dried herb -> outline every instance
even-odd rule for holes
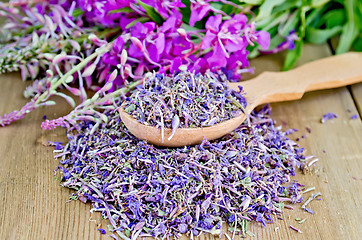
[[[75,190],[79,200],[84,202],[91,201],[93,205],[92,211],[99,211],[109,220],[114,232],[124,239],[149,236],[157,237],[173,235],[177,237],[184,233],[194,237],[203,232],[219,235],[225,233],[222,229],[222,222],[228,223],[232,234],[251,234],[247,229],[247,225],[251,220],[265,225],[274,221],[272,216],[281,214],[285,202],[297,203],[302,201],[301,191],[302,185],[290,179],[295,173],[295,168],[303,168],[305,159],[303,149],[287,138],[280,128],[274,126],[273,121],[268,115],[270,111],[267,105],[257,113],[251,115],[251,126],[242,125],[232,133],[217,141],[204,141],[199,145],[180,148],[159,148],[137,139],[126,130],[115,110],[107,110],[103,113],[109,118],[108,123],[103,123],[94,131],[90,133],[94,126],[91,121],[79,123],[79,132],[68,131],[69,141],[56,157],[61,159],[62,185]]]
[[[290,228],[295,231],[301,233],[302,233],[302,231],[296,228],[291,225],[290,224]]]
[[[175,130],[179,128],[203,127],[210,126],[229,119],[241,114],[242,110],[246,107],[246,100],[243,96],[241,86],[239,92],[234,91],[228,87],[226,77],[223,73],[215,74],[207,71],[204,75],[183,71],[171,77],[159,74],[153,74],[144,81],[143,87],[135,90],[130,97],[129,96],[123,104],[125,110],[142,124],[154,126],[161,128],[171,128]]]
[[[355,114],[351,116],[351,117],[349,118],[353,120],[358,118],[358,114]]]
[[[338,115],[334,113],[330,112],[329,112],[325,114],[324,114],[321,120],[321,123],[325,123],[325,122],[334,118],[338,118]]]
[[[306,210],[306,206],[313,200],[317,197],[321,195],[321,194],[319,191],[318,193],[312,194],[310,198],[307,200],[306,201],[302,206],[301,208],[304,210],[305,208]]]

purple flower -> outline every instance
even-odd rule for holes
[[[249,44],[253,45],[255,41],[260,44],[263,49],[269,47],[270,37],[269,33],[261,31],[256,33],[254,24],[247,25],[247,17],[242,14],[238,14],[229,19],[222,22],[222,15],[210,16],[206,23],[206,29],[207,31],[201,45],[201,49],[207,49],[212,48],[212,53],[205,54],[205,58],[210,68],[214,70],[227,67],[227,70],[233,69],[236,75],[240,75],[239,70],[249,66],[249,63],[247,57],[248,52],[246,48]],[[243,72],[252,70],[251,69],[243,70]]]
[[[188,228],[188,225],[184,223],[180,223],[182,224],[179,224],[178,228],[180,233],[182,233],[182,234],[187,232]]]
[[[155,9],[162,17],[166,19],[167,18],[171,15],[177,11],[177,8],[182,8],[187,7],[180,1],[182,0],[142,0],[142,2],[155,8]]]
[[[113,45],[113,49],[115,52],[116,53],[121,53],[123,49],[125,41],[124,43],[124,41],[122,36],[120,36],[114,41]]]
[[[140,39],[144,39],[148,36],[147,35],[154,33],[155,27],[156,27],[156,23],[152,22],[147,22],[143,24],[139,22],[138,21],[132,29],[131,32],[131,36]]]
[[[172,42],[169,41],[169,43],[171,46],[171,48],[169,48],[170,52],[169,53],[174,56],[182,56],[184,51],[192,48],[192,44],[189,42],[184,38],[180,36],[179,36],[172,39]]]
[[[196,0],[192,0],[190,8],[191,8],[191,12],[189,24],[193,27],[197,21],[199,21],[206,16],[211,9],[211,7],[207,0],[200,1]]]
[[[179,68],[182,64],[182,59],[180,57],[176,57],[176,59],[175,57],[173,61],[172,59],[172,63],[170,68],[170,72],[173,73],[179,71]]]
[[[160,235],[164,235],[166,232],[167,228],[164,223],[161,223],[153,229],[153,235],[156,237]]]
[[[299,39],[297,34],[296,34],[294,30],[293,31],[292,30],[286,38],[285,38],[286,40],[278,45],[276,48],[269,50],[259,50],[260,53],[265,54],[273,54],[289,49],[289,50],[293,50],[295,48],[295,44],[294,42]]]
[[[130,7],[130,4],[138,2],[134,0],[107,0],[109,1],[103,0],[77,0],[77,6],[86,13],[84,13],[87,22],[95,24],[99,24],[110,27],[116,26],[119,21],[123,18],[121,13],[109,13],[113,10],[122,9],[120,8]]]
[[[177,28],[178,28],[181,26],[182,22],[182,17],[181,13],[177,12],[175,12],[172,16],[165,21],[160,28],[160,30],[158,31],[166,33],[167,32],[175,32]]]
[[[261,48],[266,50],[266,48],[267,50],[270,44],[270,34],[268,32],[264,31],[258,31],[256,35],[257,37],[256,41],[260,46]]]

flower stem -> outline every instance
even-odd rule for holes
[[[103,54],[110,50],[110,47],[111,49],[113,43],[110,43],[98,49],[92,54],[86,58],[77,65],[73,67],[70,71],[63,75],[58,81],[51,85],[51,86],[48,91],[43,93],[43,94],[38,97],[35,103],[36,104],[40,103],[42,100],[47,98],[49,93],[55,90],[68,79],[71,75],[80,70],[84,68],[87,64],[98,56]]]

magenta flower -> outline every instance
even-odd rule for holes
[[[284,42],[280,43],[277,47],[270,50],[259,50],[260,53],[265,54],[273,54],[289,49],[289,50],[293,50],[295,48],[295,44],[294,42],[299,39],[299,38],[295,31],[293,31],[295,30],[291,31],[287,37],[286,37]]]
[[[205,58],[208,63],[210,68],[214,70],[226,67],[229,69],[234,69],[236,73],[240,74],[239,69],[250,66],[246,57],[247,53],[246,48],[249,44],[252,45],[256,42],[264,49],[269,46],[270,38],[269,33],[261,31],[256,33],[255,29],[255,25],[253,24],[248,25],[246,16],[242,14],[237,14],[230,19],[223,22],[221,15],[211,16],[206,23],[206,33],[202,43],[201,49],[212,49],[212,53],[208,53]]]
[[[177,28],[178,28],[181,26],[182,22],[182,17],[181,13],[177,12],[175,12],[171,17],[166,20],[160,28],[159,31],[162,32],[166,33],[167,32],[175,32]]]
[[[119,53],[118,54],[122,52],[123,48],[125,43],[123,38],[124,37],[120,36],[114,41],[113,46],[113,51],[114,49],[115,53]]]
[[[268,32],[264,31],[258,31],[256,34],[256,41],[259,45],[261,48],[265,50],[268,49],[268,48],[270,44],[270,34]]]
[[[84,11],[84,15],[87,21],[88,22],[93,23],[100,24],[104,26],[112,27],[117,26],[117,24],[121,19],[125,18],[125,15],[121,13],[110,13],[111,11],[127,7],[129,7],[134,4],[138,2],[134,0],[76,0],[77,6]]]
[[[155,8],[155,9],[162,17],[166,19],[170,16],[173,15],[174,12],[176,12],[177,8],[182,8],[187,7],[180,1],[182,0],[142,0],[142,2]]]
[[[207,2],[210,0],[191,0],[191,12],[189,24],[193,27],[197,21],[199,21],[205,17],[211,9],[211,7],[209,3]]]

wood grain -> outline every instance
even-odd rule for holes
[[[249,239],[359,239],[362,234],[361,208],[362,200],[362,124],[361,119],[350,120],[351,113],[357,113],[356,103],[361,105],[361,84],[352,87],[353,98],[348,88],[308,93],[301,100],[283,103],[273,104],[272,116],[278,123],[287,122],[287,128],[298,128],[299,132],[292,135],[293,140],[299,136],[301,146],[305,147],[308,153],[316,155],[320,160],[308,175],[298,173],[294,178],[309,187],[315,186],[317,191],[322,193],[321,201],[314,200],[309,207],[315,211],[315,216],[301,211],[300,205],[294,205],[294,210],[285,210],[284,220],[278,220],[264,228],[258,224],[251,224],[250,229],[256,236]],[[105,235],[100,234],[95,223],[89,220],[90,217],[99,220],[100,214],[90,214],[91,205],[74,201],[66,203],[72,191],[59,186],[60,182],[54,179],[54,170],[59,163],[53,159],[52,148],[42,146],[48,140],[64,140],[64,130],[46,131],[41,130],[40,125],[43,115],[53,118],[66,114],[71,108],[63,101],[59,101],[58,107],[37,109],[25,119],[5,128],[0,128],[0,198],[2,203],[0,207],[0,239],[111,239]],[[0,75],[0,115],[19,108],[27,102],[22,96],[22,90],[26,87],[17,74]],[[253,61],[258,73],[264,70],[279,71],[282,63],[282,54],[274,56],[266,56]],[[301,63],[331,55],[329,49],[325,44],[320,46],[307,46],[303,52]],[[320,119],[324,113],[330,111],[338,114],[339,118],[321,124]],[[302,230],[302,234],[289,229],[289,224]],[[307,218],[304,224],[298,224],[294,218]],[[218,238],[203,234],[199,239],[216,239]],[[306,126],[313,130],[310,134],[305,130]],[[102,220],[103,228],[106,228],[107,221]],[[305,199],[310,196],[311,192],[304,195]],[[303,140],[302,135],[307,135]]]
[[[357,109],[357,111],[353,112],[351,110],[351,115],[358,114],[361,119],[362,115],[362,83],[358,84],[356,84],[350,87],[351,93],[356,105]]]

